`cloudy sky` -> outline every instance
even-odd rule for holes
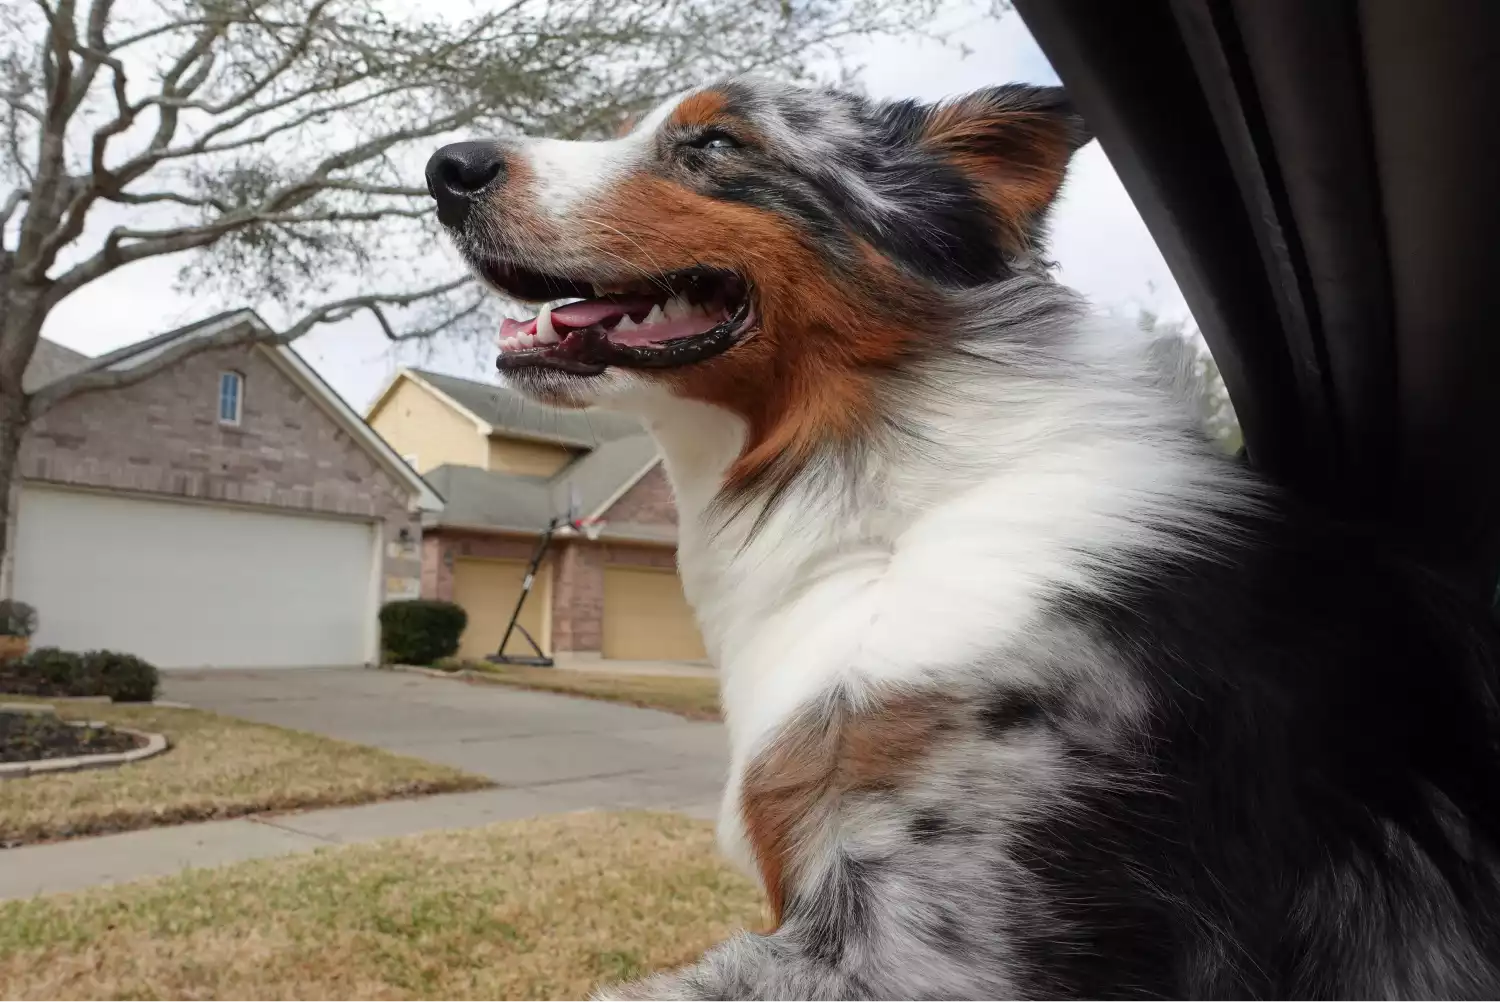
[[[1096,142],[1079,152],[1053,220],[1053,257],[1060,263],[1062,280],[1085,292],[1100,308],[1125,311],[1148,308],[1171,318],[1188,314],[1163,260]],[[948,29],[969,49],[967,56],[937,43],[887,40],[865,44],[845,56],[863,71],[864,86],[873,97],[912,97],[933,100],[1000,82],[1057,83],[1057,78],[1017,14],[998,19],[987,16],[988,0],[954,0],[938,29]],[[175,290],[179,260],[159,257],[124,268],[67,299],[50,317],[43,336],[94,355],[236,305]],[[401,364],[418,364],[468,378],[493,379],[493,349],[483,345],[436,344],[392,349],[370,319],[362,317],[309,334],[296,347],[351,404],[362,409]]]

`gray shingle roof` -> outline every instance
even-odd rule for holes
[[[523,437],[534,438],[578,448],[589,449],[612,440],[641,433],[642,426],[632,418],[600,411],[585,411],[551,408],[534,402],[508,387],[414,369],[413,373],[495,428]]]
[[[542,531],[553,517],[567,515],[570,498],[576,493],[580,514],[589,515],[610,501],[658,457],[654,441],[637,426],[636,434],[609,441],[575,459],[551,477],[536,477],[490,471],[473,467],[450,465],[439,466],[426,474],[428,482],[445,498],[445,508],[428,523],[436,526],[477,527],[529,533]],[[648,542],[675,543],[675,526],[606,525],[604,537]]]
[[[541,532],[553,517],[566,516],[573,498],[581,515],[591,515],[632,484],[657,458],[656,444],[636,419],[607,412],[554,409],[537,403],[507,387],[412,368],[412,373],[503,434],[557,443],[580,451],[576,457],[551,477],[528,476],[455,465],[443,465],[426,473],[427,482],[446,500],[443,511],[428,518],[431,526],[485,528],[524,533]],[[608,523],[601,538],[652,543],[675,544],[676,526]]]

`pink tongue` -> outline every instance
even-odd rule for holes
[[[631,299],[608,300],[604,299],[585,300],[555,308],[551,314],[554,328],[562,337],[566,330],[585,328],[609,319],[633,313],[639,315],[650,312],[659,302],[647,296]],[[669,320],[663,319],[655,324],[626,331],[610,330],[609,340],[622,345],[647,345],[701,333],[726,318],[721,307],[709,319],[700,314]],[[526,320],[503,319],[499,335],[502,340],[517,335],[535,335],[537,321],[534,317]]]
[[[626,313],[649,311],[657,301],[643,296],[632,299],[609,300],[603,299],[586,300],[561,306],[553,310],[551,315],[554,323],[573,328],[587,327]]]
[[[648,313],[658,301],[647,297],[634,298],[585,300],[558,307],[551,312],[554,328],[563,327],[573,329],[584,328],[627,313]],[[499,337],[503,339],[520,334],[534,335],[536,330],[536,317],[525,320],[503,318]]]

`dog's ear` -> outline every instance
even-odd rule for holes
[[[1073,153],[1092,138],[1061,87],[1010,85],[981,90],[929,109],[919,142],[969,176],[993,210],[1001,226],[1003,242],[1012,253],[1028,250],[1060,188]]]

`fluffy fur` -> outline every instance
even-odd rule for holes
[[[704,264],[742,274],[752,285],[760,323],[731,349],[690,366],[578,376],[536,367],[511,374],[515,384],[552,403],[614,407],[642,416],[658,439],[679,502],[681,575],[722,683],[733,760],[720,823],[723,847],[764,885],[777,919],[773,932],[736,936],[688,968],[614,991],[614,997],[696,998],[1209,997],[1494,997],[1500,990],[1496,638],[1487,614],[1459,599],[1384,533],[1360,531],[1303,508],[1209,448],[1143,346],[1092,319],[1077,297],[1048,278],[1040,255],[1046,212],[1085,133],[1058,90],[1002,87],[935,108],[737,79],[671,101],[612,143],[506,143],[507,172],[454,235],[476,266],[497,257],[545,272],[604,279]],[[712,158],[686,142],[706,129],[727,130],[739,145]]]

